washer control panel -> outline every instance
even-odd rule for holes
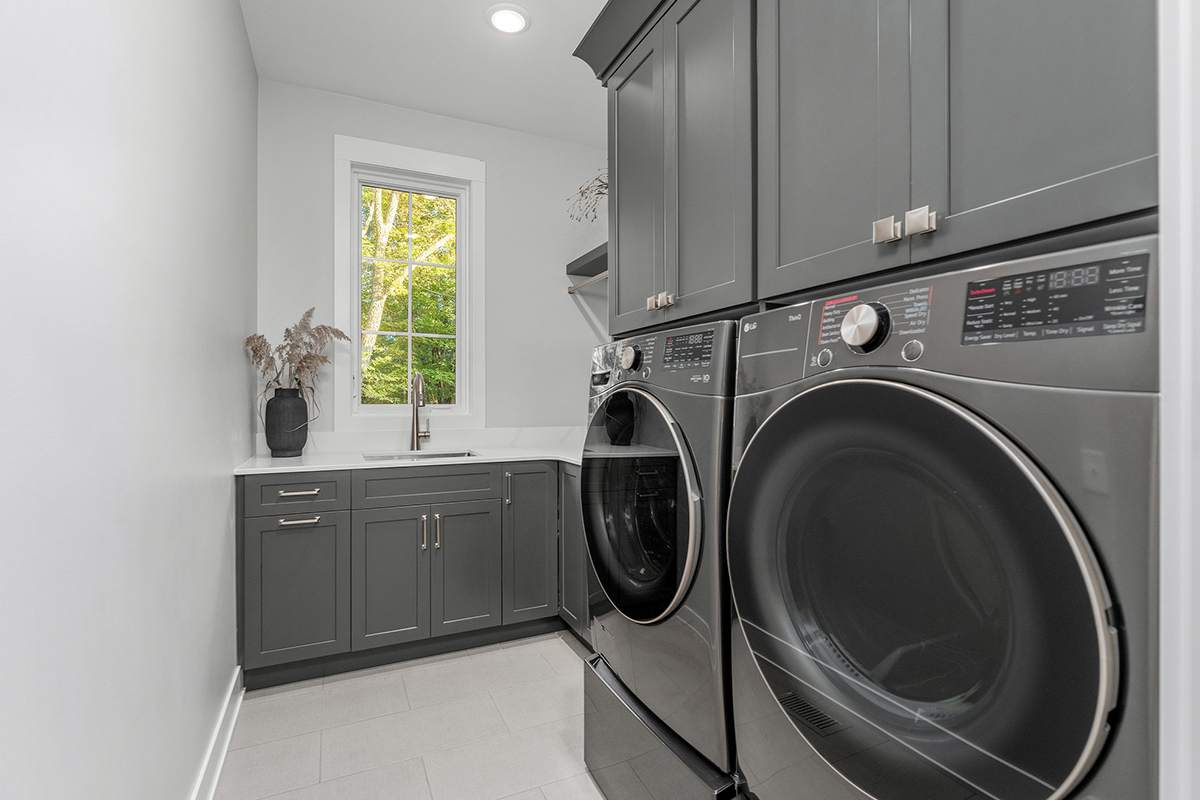
[[[736,325],[731,320],[630,337],[598,346],[593,350],[590,388],[593,396],[606,392],[619,383],[631,381],[698,394],[713,395],[728,395],[732,393],[733,359]]]

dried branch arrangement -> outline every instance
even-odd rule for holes
[[[571,205],[568,213],[571,219],[579,222],[596,220],[601,199],[608,195],[609,181],[607,168],[602,168],[596,176],[581,186],[575,195],[570,198]]]
[[[297,324],[284,330],[283,342],[274,348],[262,334],[254,334],[246,339],[244,345],[249,352],[256,369],[268,380],[261,396],[273,388],[297,388],[311,396],[315,406],[316,402],[315,388],[320,367],[330,361],[324,354],[325,347],[333,340],[350,341],[348,336],[338,328],[327,325],[312,325],[312,319],[315,309],[310,307],[303,315]]]

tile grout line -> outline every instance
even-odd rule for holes
[[[429,778],[428,769],[425,761],[425,757],[424,755],[420,757],[422,771],[430,799],[433,800],[433,796],[432,787]]]

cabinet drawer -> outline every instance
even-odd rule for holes
[[[294,514],[315,511],[331,511],[348,510],[350,506],[350,471],[330,472],[250,475],[245,478],[245,517],[251,517],[284,514]]]
[[[379,469],[357,470],[353,472],[353,508],[361,509],[500,498],[502,492],[501,465],[497,464],[435,465]]]

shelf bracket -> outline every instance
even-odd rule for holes
[[[605,270],[581,282],[568,287],[567,292],[569,294],[575,294],[580,290],[586,287],[602,280],[607,279],[609,271]]]

